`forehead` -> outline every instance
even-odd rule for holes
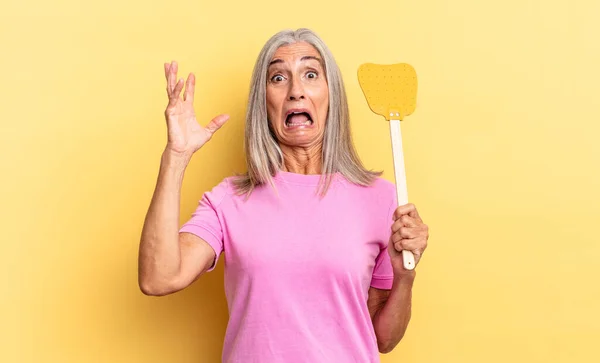
[[[294,61],[301,60],[305,57],[316,57],[321,63],[321,57],[318,51],[310,44],[306,42],[299,42],[279,47],[274,54],[270,62],[278,60],[287,61]],[[313,59],[311,58],[304,58],[307,59]]]

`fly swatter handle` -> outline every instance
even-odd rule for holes
[[[400,120],[390,120],[390,128],[392,144],[393,157],[395,177],[398,206],[408,204],[407,186],[403,153]],[[402,250],[403,260],[404,269],[411,270],[415,268],[414,256],[411,251],[405,250]]]

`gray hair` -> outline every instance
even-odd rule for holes
[[[267,71],[270,61],[279,47],[298,42],[306,42],[312,45],[320,54],[323,60],[329,91],[329,107],[322,144],[322,167],[319,188],[320,193],[323,197],[330,186],[332,174],[339,172],[350,182],[364,186],[370,185],[382,173],[365,169],[358,156],[352,141],[350,126],[349,109],[344,85],[340,71],[331,52],[319,36],[309,29],[302,28],[295,30],[283,30],[272,36],[263,47],[256,61],[251,80],[248,105],[246,115],[244,148],[248,172],[234,179],[233,183],[237,193],[249,196],[255,187],[264,184],[274,185],[272,177],[283,167],[283,155],[275,135],[271,132],[267,118],[266,95]]]

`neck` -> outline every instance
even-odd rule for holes
[[[283,171],[299,174],[320,174],[322,171],[322,149],[321,145],[318,145],[310,147],[291,147],[283,145],[280,145],[284,157],[283,162]]]

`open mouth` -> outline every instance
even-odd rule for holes
[[[287,114],[285,122],[285,127],[308,126],[312,126],[313,122],[311,115],[305,111],[292,111]]]

